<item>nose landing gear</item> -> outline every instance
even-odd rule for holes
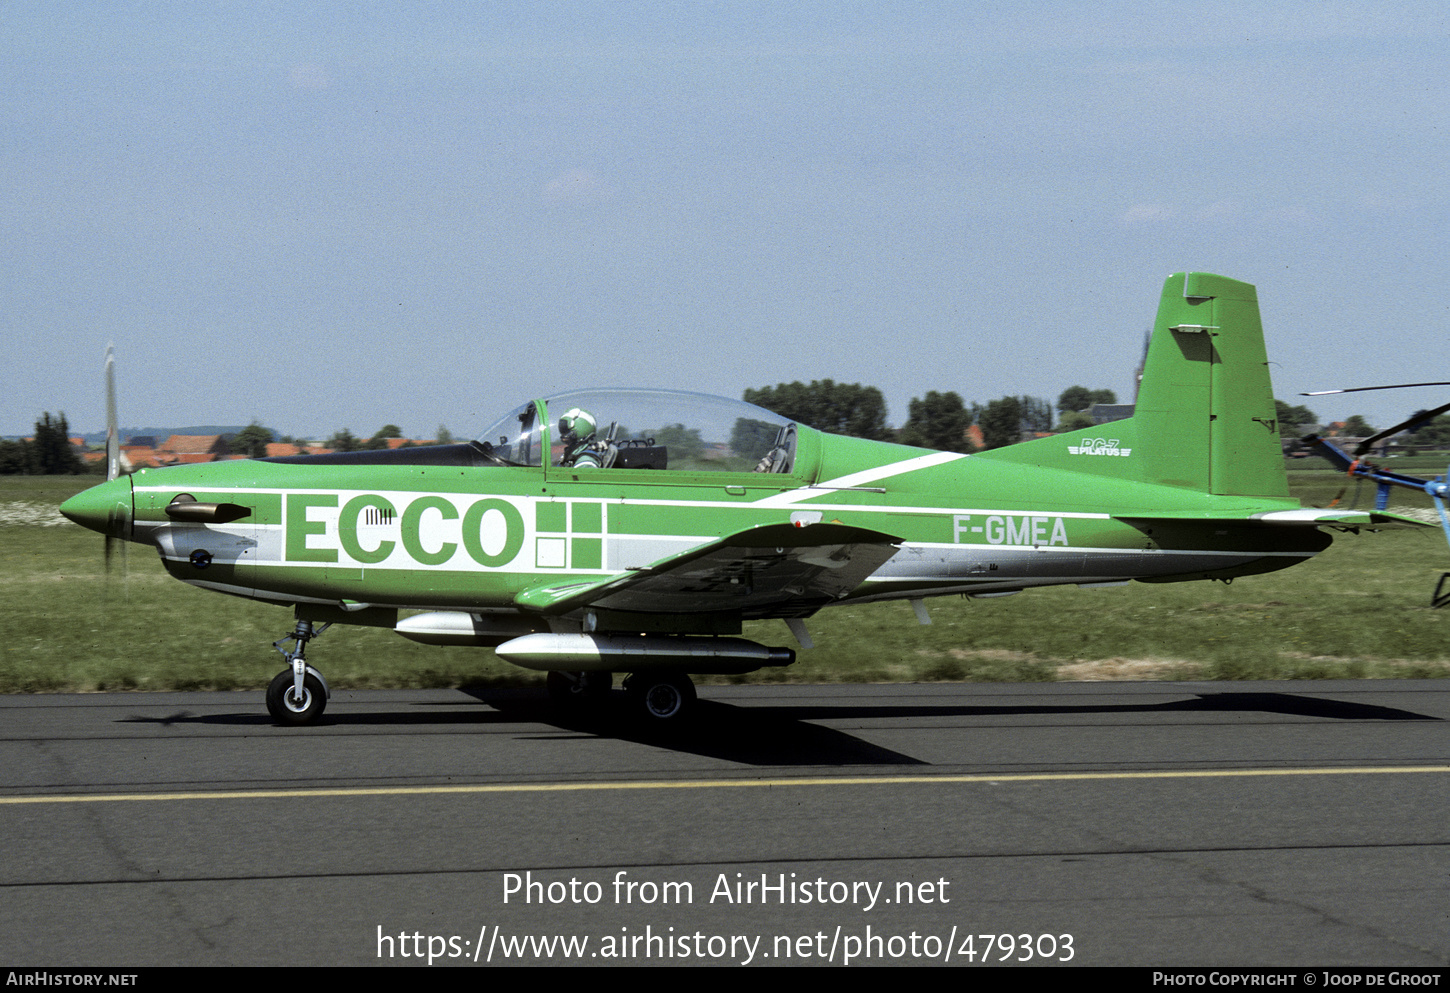
[[[289,667],[278,673],[269,686],[266,696],[267,710],[280,725],[299,726],[314,722],[324,712],[330,691],[322,674],[305,662],[305,648],[308,641],[320,635],[330,626],[330,622],[314,628],[311,621],[298,618],[293,632],[274,642],[274,648],[287,660]],[[290,640],[295,646],[291,652],[283,647]]]

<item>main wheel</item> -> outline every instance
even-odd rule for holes
[[[305,675],[301,699],[295,695],[294,675],[291,669],[281,671],[272,681],[266,695],[267,708],[272,717],[280,724],[296,726],[312,723],[322,714],[326,705],[326,692],[320,680],[309,672]]]
[[[555,703],[567,706],[572,706],[599,701],[608,695],[612,689],[613,673],[592,671],[578,672],[550,671],[547,675],[546,684],[550,697]]]
[[[630,677],[629,688],[636,697],[642,715],[653,722],[680,723],[696,699],[695,687],[687,674],[676,672],[646,673],[635,673]]]

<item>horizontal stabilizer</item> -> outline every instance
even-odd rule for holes
[[[1404,515],[1383,511],[1358,511],[1350,510],[1340,511],[1317,508],[1305,508],[1298,510],[1273,511],[1254,516],[1268,524],[1303,524],[1345,527],[1365,527],[1383,529],[1401,529],[1433,527],[1433,524]]]
[[[1390,529],[1432,527],[1432,524],[1404,515],[1381,511],[1334,510],[1319,508],[1303,508],[1262,512],[1249,515],[1215,513],[1210,511],[1161,512],[1148,515],[1122,515],[1114,517],[1138,526],[1158,521],[1179,524],[1191,522],[1249,525],[1314,527],[1318,526],[1355,528]]]

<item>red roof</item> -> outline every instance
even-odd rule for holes
[[[201,436],[185,435],[172,435],[161,445],[157,447],[157,451],[169,453],[186,453],[191,454],[204,453],[211,454],[216,453],[219,446],[220,435],[205,435]]]

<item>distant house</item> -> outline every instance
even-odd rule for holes
[[[143,438],[131,438],[132,443],[120,447],[124,469],[129,462],[130,469],[211,462],[228,457],[228,448],[220,435],[171,435],[162,445],[150,446],[135,443],[139,440],[150,440]]]
[[[1133,416],[1135,409],[1135,404],[1109,404],[1093,403],[1085,412],[1088,416],[1092,417],[1095,425],[1100,425],[1129,418]]]
[[[275,442],[267,443],[264,458],[279,458],[327,454],[332,454],[334,450],[319,442],[310,442],[304,441],[299,444]]]
[[[129,444],[120,446],[119,460],[122,471],[129,473],[141,468],[155,467],[163,463],[159,462],[154,445],[148,444]]]
[[[156,447],[158,452],[180,455],[204,455],[223,456],[230,452],[221,435],[172,435],[161,445]]]

